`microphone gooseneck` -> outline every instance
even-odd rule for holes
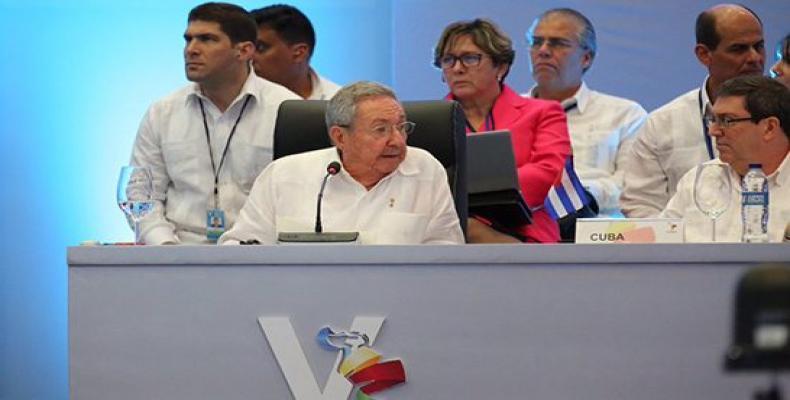
[[[324,176],[320,190],[318,194],[317,202],[317,206],[315,226],[315,233],[322,233],[321,208],[323,194],[327,181],[329,177],[337,174],[341,169],[341,164],[337,161],[333,161],[326,166],[327,174]]]

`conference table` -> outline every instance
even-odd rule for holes
[[[386,359],[401,359],[407,379],[372,396],[377,399],[746,399],[769,382],[768,372],[728,373],[723,368],[725,352],[731,341],[734,286],[745,271],[760,264],[790,261],[790,244],[628,244],[610,245],[558,244],[554,245],[364,246],[342,245],[214,246],[85,246],[68,248],[69,303],[68,307],[70,396],[74,399],[345,399],[352,385],[335,370],[340,354],[321,347],[315,337],[321,328],[368,334],[368,347]],[[790,380],[784,374],[779,380],[787,387]]]

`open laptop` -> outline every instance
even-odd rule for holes
[[[531,213],[521,194],[509,130],[473,133],[467,136],[467,172],[470,215],[479,215],[507,227],[515,227],[531,223]]]

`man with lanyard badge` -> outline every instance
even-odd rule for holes
[[[716,157],[715,147],[703,119],[715,100],[715,94],[721,84],[733,77],[763,73],[765,56],[762,23],[755,13],[742,5],[725,4],[715,6],[701,13],[696,20],[696,38],[695,55],[709,72],[701,88],[692,90],[650,113],[646,122],[637,135],[626,163],[623,192],[621,198],[621,207],[626,217],[655,217],[662,211],[671,197],[675,194],[678,181],[692,167]]]
[[[227,229],[232,226],[256,177],[272,159],[272,139],[277,110],[283,100],[299,98],[283,87],[257,77],[251,70],[250,61],[254,52],[257,28],[254,20],[243,8],[226,3],[205,3],[194,8],[189,13],[184,52],[186,76],[193,83],[156,102],[149,108],[140,125],[132,152],[131,165],[150,167],[154,180],[154,210],[141,221],[141,239],[145,244],[212,243]]]

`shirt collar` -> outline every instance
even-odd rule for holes
[[[580,114],[583,114],[585,110],[591,96],[591,90],[587,87],[585,82],[582,81],[581,85],[574,95],[560,102],[563,108],[576,104],[577,105],[576,109],[578,110]],[[527,94],[527,97],[537,98],[537,85],[533,85]]]
[[[767,179],[777,186],[780,187],[784,185],[790,185],[790,160],[790,153],[788,153],[777,169],[771,174],[767,176]],[[733,187],[740,187],[739,183],[743,178],[730,166],[730,173],[733,180]],[[707,163],[713,163],[726,165],[730,165],[718,158],[714,159]]]
[[[415,158],[409,156],[409,152],[417,151],[416,149],[411,147],[407,146],[407,153],[405,158],[400,164],[396,170],[399,174],[406,176],[418,175],[420,172],[418,165]]]
[[[768,178],[773,180],[775,185],[780,187],[787,184],[790,184],[790,160],[790,153],[788,153],[782,162],[779,166]]]
[[[247,95],[252,96],[255,101],[260,101],[259,94],[259,79],[250,66],[248,76],[238,95],[227,109],[232,108],[236,103],[243,100]],[[197,101],[198,98],[208,102],[212,102],[209,98],[203,94],[199,84],[195,82],[192,82],[187,91],[186,102]]]
[[[712,107],[709,96],[706,89],[708,80],[709,80],[709,76],[706,76],[699,90],[699,93],[701,97],[702,108],[700,110],[701,115],[706,115],[706,110],[710,110]]]
[[[310,77],[311,81],[311,93],[308,99],[313,100],[326,100],[321,85],[320,79],[316,72],[311,68],[309,72]]]
[[[571,99],[567,99],[566,101],[573,99],[575,100],[578,108],[579,112],[583,114],[589,102],[591,95],[591,90],[587,87],[585,82],[583,80],[580,87]],[[564,101],[562,106],[565,106]]]

